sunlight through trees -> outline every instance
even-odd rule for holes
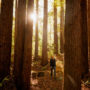
[[[90,84],[90,29],[90,4],[89,0],[0,0],[0,90],[49,90],[53,89],[58,90],[85,90],[89,90]],[[54,71],[53,75],[52,76],[52,71]]]

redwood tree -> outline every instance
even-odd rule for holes
[[[61,5],[60,6],[61,10],[60,8],[60,53],[64,53],[64,0],[60,0]]]
[[[89,62],[89,72],[90,70],[90,1],[88,0],[88,54],[89,58],[88,56]]]
[[[41,64],[44,65],[46,65],[48,62],[47,47],[47,25],[48,11],[48,0],[44,0],[44,14],[43,27],[43,35],[42,48],[42,60]]]
[[[83,58],[82,53],[83,53],[82,50],[82,31],[81,16],[81,0],[66,0],[66,9],[65,24],[65,55],[64,70],[64,90],[81,90],[81,72],[82,56]],[[87,46],[84,47],[87,48]]]
[[[57,2],[58,1],[54,0],[54,53],[57,54],[58,54],[58,41],[57,28]]]
[[[25,34],[25,40],[24,51],[24,55],[23,59],[24,57],[23,64],[23,75],[22,73],[23,77],[23,87],[24,89],[22,90],[30,90],[30,82],[31,68],[32,54],[32,40],[33,26],[33,20],[31,19],[29,19],[30,14],[34,13],[33,12],[34,2],[34,0],[28,0],[28,4],[27,7],[28,5],[27,10],[27,24]]]
[[[87,22],[87,0],[81,0],[81,20],[82,34],[81,32],[82,36],[82,75],[89,73],[88,72],[88,29],[87,25],[88,27]]]
[[[0,15],[1,13],[1,0],[0,1]]]
[[[25,36],[26,24],[25,26],[26,16],[26,0],[18,0],[18,8],[17,6],[18,10],[17,17],[16,16],[17,20],[16,18],[17,22],[16,21],[17,26],[16,29],[15,27],[16,31],[17,34],[15,38],[16,39],[15,42],[15,48],[14,63],[14,77],[16,85],[19,90],[23,90],[22,89],[24,85],[23,84],[23,75],[22,77],[23,69],[24,55],[24,50]]]
[[[38,58],[38,0],[36,0],[36,28],[35,41],[35,60],[39,59]]]
[[[18,13],[18,0],[16,0],[15,3],[15,41],[16,39],[17,35],[16,37],[17,33],[17,21],[18,15],[17,17]]]
[[[26,0],[19,0],[18,3],[18,7],[17,20],[16,18],[17,22],[17,26],[16,30],[17,28],[16,32],[17,30],[16,34],[17,32],[15,43],[15,55],[14,70],[15,82],[18,89],[19,90],[30,90],[30,74],[31,68],[32,52],[32,38],[33,24],[32,20],[29,19],[29,13],[30,15],[33,11],[33,0],[28,0],[28,1],[27,3]],[[26,4],[28,3],[27,8],[27,18],[26,15]]]
[[[11,46],[12,32],[12,24],[13,10],[13,0],[2,0],[1,7],[0,22],[0,81],[5,77],[10,74],[10,66],[11,52]]]

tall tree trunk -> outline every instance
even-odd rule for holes
[[[17,18],[16,16],[17,20],[16,25],[17,23],[16,32],[17,34],[15,38],[16,39],[15,42],[15,49],[14,64],[14,70],[15,82],[18,89],[18,90],[22,90],[23,86],[22,88],[23,84],[23,75],[22,77],[23,69],[24,55],[24,50],[25,36],[25,32],[26,28],[25,24],[26,20],[26,0],[18,0],[18,9]]]
[[[89,64],[89,73],[90,71],[90,0],[88,0],[88,56],[89,62],[88,60]]]
[[[38,58],[38,0],[36,0],[36,29],[35,42],[35,60],[39,59]]]
[[[33,31],[33,20],[31,19],[30,21],[29,17],[31,13],[32,14],[33,13],[34,1],[35,0],[28,0],[27,14],[27,25],[25,33],[25,42],[24,51],[24,55],[23,68],[23,90],[30,90],[30,82],[31,68],[32,54],[32,37],[33,33],[32,35]]]
[[[13,0],[2,0],[1,7],[0,22],[0,81],[6,76],[10,74],[10,66],[11,52],[11,46],[12,32],[12,24],[13,10]]]
[[[81,32],[82,36],[82,75],[89,73],[88,72],[88,29],[87,25],[88,27],[87,22],[87,0],[81,0],[81,20],[82,34]]]
[[[64,53],[64,2],[63,4],[64,0],[60,0],[61,5],[60,16],[60,53]]]
[[[0,1],[0,15],[1,13],[1,0]]]
[[[16,34],[17,33],[16,37],[15,48],[15,57],[14,68],[14,72],[15,80],[18,90],[30,90],[30,74],[31,68],[32,52],[32,39],[33,23],[31,19],[29,22],[29,14],[33,12],[33,0],[28,1],[27,9],[28,13],[27,11],[27,18],[26,15],[26,1],[24,0],[19,0],[18,5],[17,21],[17,26],[16,30],[17,28],[16,32],[17,30]]]
[[[18,12],[18,0],[16,0],[15,5],[15,41],[16,39],[17,35],[16,37],[17,33],[17,24]]]
[[[0,20],[1,18],[1,0],[0,1]],[[1,19],[0,21],[1,23]]]
[[[43,27],[43,35],[42,48],[42,60],[41,64],[44,65],[46,65],[48,62],[47,47],[47,25],[48,11],[48,0],[44,0],[44,14]]]
[[[82,34],[81,19],[81,10],[80,3],[81,5],[81,0],[67,0],[66,3],[66,9],[65,24],[65,55],[64,70],[64,90],[81,90],[81,70],[82,52],[81,48],[82,50],[82,37],[81,32]]]
[[[57,54],[58,54],[58,41],[57,28],[57,2],[58,1],[54,0],[54,53]]]

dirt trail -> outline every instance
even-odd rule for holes
[[[51,78],[50,73],[50,67],[49,63],[47,63],[49,64],[44,67],[41,66],[39,60],[38,62],[34,62],[32,66],[32,73],[33,75],[31,79],[31,89],[34,90],[62,90],[62,84],[63,80],[62,82],[63,78],[63,71],[62,73],[63,69],[63,62],[58,60],[56,62],[56,79],[52,78],[54,77]],[[38,73],[41,73],[41,76],[38,75]]]

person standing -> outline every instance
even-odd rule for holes
[[[51,78],[53,75],[54,72],[54,78],[56,78],[56,62],[55,57],[52,56],[50,60],[50,64],[51,72]]]

